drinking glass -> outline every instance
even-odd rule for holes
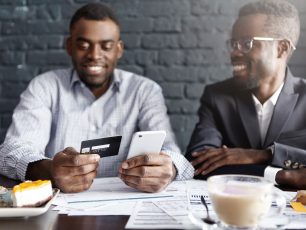
[[[227,229],[256,229],[264,216],[266,216],[271,206],[273,198],[282,202],[277,202],[277,207],[275,215],[280,215],[284,209],[286,204],[286,199],[272,189],[275,185],[262,177],[243,175],[219,175],[215,176],[209,177],[207,181],[208,187],[208,191],[212,204],[214,210],[219,219],[222,226]]]

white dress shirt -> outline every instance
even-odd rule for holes
[[[282,89],[284,84],[282,84],[274,94],[263,104],[261,104],[254,94],[252,94],[253,100],[256,108],[259,125],[260,132],[261,138],[261,142],[264,143],[269,125],[273,114],[274,108],[277,102],[280,93]],[[264,177],[270,181],[276,184],[275,177],[277,172],[283,169],[269,166],[265,169],[264,173]]]
[[[26,90],[21,95],[20,102],[14,111],[11,125],[8,130],[4,143],[0,147],[0,173],[11,178],[25,180],[26,171],[29,163],[45,159],[50,159],[57,153],[70,146],[79,151],[82,140],[122,135],[122,140],[118,155],[104,158],[100,162],[97,177],[117,176],[119,166],[126,158],[133,133],[137,131],[156,130],[166,130],[167,135],[162,150],[170,156],[177,170],[177,180],[193,178],[194,169],[181,153],[178,147],[175,143],[175,139],[171,129],[166,107],[160,86],[151,80],[117,68],[114,72],[112,84],[102,97],[96,98],[89,89],[83,83],[73,69],[64,69],[45,73],[33,79]]]

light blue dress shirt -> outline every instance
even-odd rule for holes
[[[9,128],[4,142],[0,147],[0,173],[11,178],[24,180],[28,164],[39,160],[52,158],[57,153],[68,147],[73,147],[80,152],[80,145],[83,140],[122,135],[121,145],[118,155],[101,159],[97,177],[117,176],[120,163],[126,159],[129,146],[133,133],[137,131],[156,130],[166,130],[167,134],[162,150],[171,157],[178,173],[176,179],[180,180],[192,178],[194,170],[192,166],[184,157],[175,143],[161,89],[156,83],[149,79],[123,70],[115,69],[111,85],[104,95],[97,99],[87,87],[80,80],[74,69],[62,69],[45,73],[38,76],[31,81],[28,87],[21,95],[20,101],[13,114],[12,124]]]

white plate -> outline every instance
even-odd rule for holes
[[[0,217],[22,217],[37,216],[42,214],[46,212],[49,208],[54,200],[58,194],[59,193],[59,189],[53,189],[53,196],[45,205],[38,207],[22,207],[24,208],[10,207],[0,208]]]

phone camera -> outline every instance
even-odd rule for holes
[[[140,139],[142,136],[143,135],[139,135]]]

